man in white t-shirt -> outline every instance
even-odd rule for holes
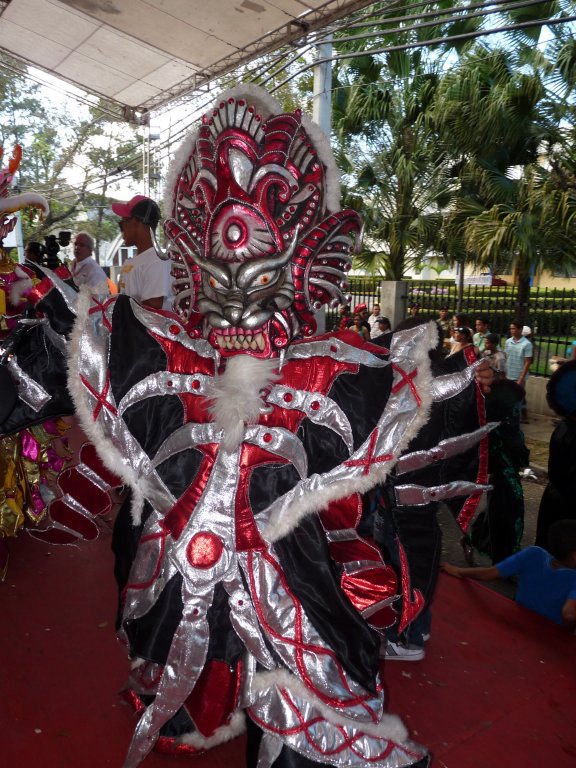
[[[87,285],[95,291],[102,292],[108,292],[108,288],[107,277],[102,267],[98,264],[93,256],[94,242],[93,238],[86,232],[79,232],[76,236],[74,242],[74,260],[71,266],[71,274],[77,286]]]
[[[378,325],[378,320],[380,316],[380,304],[374,304],[372,308],[372,312],[367,321],[370,327],[370,338],[376,338],[380,333]]]
[[[153,245],[152,233],[156,228],[160,219],[160,210],[157,204],[149,198],[141,195],[137,195],[126,203],[114,203],[111,208],[115,214],[121,217],[120,226],[126,246],[136,246],[137,254],[125,262],[120,273],[119,291],[133,298],[140,303],[156,309],[170,309],[172,297],[170,269],[170,261],[161,259]]]

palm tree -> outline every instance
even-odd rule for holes
[[[483,265],[491,265],[501,256],[511,254],[514,258],[518,285],[517,310],[521,320],[526,318],[531,274],[540,266],[557,269],[573,264],[574,218],[571,214],[574,209],[573,188],[559,189],[562,172],[565,180],[570,167],[566,132],[560,121],[568,112],[561,106],[557,93],[552,93],[546,81],[552,65],[541,57],[531,69],[520,69],[514,52],[499,50],[490,51],[481,46],[466,56],[460,67],[444,77],[437,91],[435,118],[437,127],[453,154],[455,182],[451,209],[445,223],[447,237],[464,243],[467,260]]]
[[[379,273],[391,280],[401,280],[407,266],[421,261],[428,251],[436,247],[442,222],[441,209],[449,200],[445,160],[429,117],[439,79],[434,67],[421,64],[421,53],[388,56],[387,67],[369,57],[338,69],[336,73],[336,94],[333,116],[340,166],[345,170],[344,202],[362,212],[366,222],[366,248],[355,264],[371,273]]]

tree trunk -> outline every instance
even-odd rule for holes
[[[527,324],[529,312],[530,286],[530,273],[521,272],[519,271],[517,275],[518,291],[515,305],[516,315],[516,319],[520,321],[524,324]]]
[[[458,279],[457,302],[457,307],[456,305],[457,312],[461,312],[463,305],[464,284],[464,280],[465,266],[466,260],[463,258],[459,263]]]

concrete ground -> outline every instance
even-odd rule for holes
[[[545,416],[535,415],[530,417],[530,423],[522,425],[526,442],[530,450],[530,465],[538,480],[527,479],[522,481],[524,491],[525,505],[524,533],[522,543],[523,547],[534,545],[537,517],[540,501],[547,479],[548,448],[550,436],[558,420]],[[443,533],[443,546],[442,559],[458,566],[467,566],[460,543],[462,534],[446,507],[442,506],[439,513],[439,523]],[[509,581],[500,580],[486,585],[512,598],[515,590],[514,584]],[[490,559],[475,552],[475,560],[478,567],[491,565]]]

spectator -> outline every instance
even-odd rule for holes
[[[416,317],[419,315],[420,309],[420,305],[417,303],[412,303],[408,308],[408,316],[411,317]]]
[[[499,424],[488,436],[488,481],[492,488],[487,497],[487,503],[476,517],[462,543],[465,556],[469,565],[473,565],[472,547],[490,557],[492,563],[497,563],[519,551],[523,534],[525,509],[523,490],[519,475],[521,470],[529,465],[529,451],[518,423],[521,404],[525,391],[516,383],[502,377],[494,382],[490,392],[485,395],[486,421]]]
[[[373,341],[380,338],[385,334],[391,332],[391,325],[389,319],[385,317],[379,316],[375,325],[375,329],[371,333],[371,340]]]
[[[30,241],[26,247],[24,256],[26,261],[29,261],[35,264],[42,265],[43,263],[43,251],[41,243],[34,241]]]
[[[556,426],[550,440],[548,467],[548,482],[541,499],[537,522],[536,545],[541,546],[547,542],[549,528],[556,520],[569,518],[576,521],[576,361],[568,361],[550,379],[547,386],[547,399],[550,406],[562,419]]]
[[[515,320],[510,323],[510,330],[511,336],[506,340],[505,351],[507,357],[506,364],[506,377],[516,382],[525,389],[530,367],[533,360],[533,348],[532,344],[526,337],[522,335],[523,325],[520,321]],[[522,411],[522,416],[521,421],[526,424],[528,420],[526,404],[524,400]]]
[[[360,314],[355,314],[354,317],[353,324],[349,330],[357,333],[366,341],[370,341],[370,336],[369,327],[367,327],[367,324]]]
[[[372,308],[372,312],[368,318],[368,323],[370,327],[370,334],[371,338],[376,338],[380,333],[378,329],[378,320],[380,316],[380,304],[374,304]]]
[[[484,352],[485,344],[485,339],[489,332],[489,320],[485,317],[480,317],[475,320],[475,324],[476,332],[473,337],[473,342],[481,355]]]
[[[86,285],[96,292],[108,293],[108,287],[107,278],[102,268],[96,261],[93,256],[94,242],[93,238],[86,232],[79,232],[76,236],[74,242],[74,259],[71,265],[71,273],[75,283],[79,287]]]
[[[156,228],[160,219],[160,209],[154,201],[142,195],[137,195],[126,203],[114,203],[111,210],[122,219],[119,223],[126,246],[136,246],[137,254],[125,262],[121,271],[119,283],[119,291],[152,308],[159,309],[169,309],[171,302],[171,289],[170,262],[160,258],[153,244],[152,235]]]
[[[361,321],[362,326],[365,327],[368,332],[369,337],[371,329],[368,320],[368,310],[366,304],[360,304],[355,307],[354,312],[354,322],[357,316],[359,316]]]
[[[576,360],[576,339],[567,347],[566,352],[566,357],[556,355],[549,357],[549,367],[552,373],[553,373],[563,364],[569,360]]]
[[[452,325],[454,328],[459,327],[466,327],[471,329],[471,325],[469,317],[463,313],[454,313],[452,320]]]
[[[341,331],[347,329],[352,322],[351,310],[350,305],[346,304],[347,305],[340,305],[339,310],[340,319],[337,322],[337,330]]]
[[[494,333],[488,333],[484,338],[484,350],[481,356],[488,358],[490,361],[491,366],[494,371],[495,379],[501,379],[506,377],[506,354],[499,349],[500,337]]]
[[[439,310],[439,314],[437,322],[441,329],[443,339],[450,339],[450,334],[451,324],[449,316],[449,309],[446,307],[441,307]]]
[[[451,355],[461,351],[466,347],[472,346],[472,332],[470,328],[466,327],[454,327],[454,339],[455,341],[449,354]]]
[[[557,623],[574,625],[576,621],[576,520],[559,520],[550,529],[548,540],[548,551],[536,546],[526,548],[492,567],[462,568],[445,563],[441,566],[445,572],[460,578],[471,578],[483,581],[490,581],[500,578],[519,577],[515,599],[519,604],[548,618]]]

